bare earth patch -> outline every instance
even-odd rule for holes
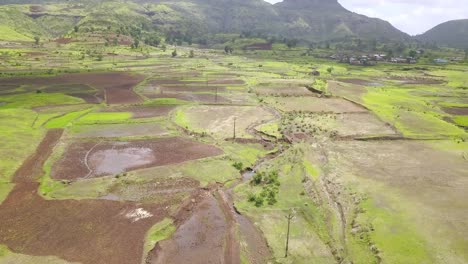
[[[75,142],[69,145],[63,157],[53,165],[51,174],[54,179],[74,179],[94,177],[116,174],[132,170],[171,164],[218,155],[224,153],[219,149],[210,145],[200,143],[182,138],[163,138],[165,139],[143,140],[139,140],[123,142],[94,141],[84,142]]]
[[[133,87],[143,80],[145,76],[139,75],[132,75],[122,72],[112,72],[108,73],[90,73],[66,74],[49,77],[24,77],[4,78],[0,79],[0,83],[7,85],[14,85],[18,86],[25,85],[31,85],[35,87],[35,89],[42,87],[53,85],[63,88],[59,91],[66,94],[70,93],[70,95],[77,94],[77,97],[83,96],[83,99],[88,99],[83,94],[97,95],[102,101],[105,92],[107,103],[112,104],[122,103],[129,104],[142,102],[142,100],[137,94],[133,92]],[[87,87],[85,92],[73,88],[77,85],[86,85],[94,88],[98,90],[98,94],[89,93]],[[71,94],[69,90],[69,86],[73,91]]]
[[[445,112],[452,115],[468,115],[468,107],[444,107],[443,110]]]
[[[162,204],[154,205],[143,205],[135,203],[100,200],[57,200],[47,201],[36,194],[38,183],[22,183],[17,185],[7,198],[0,206],[0,244],[5,244],[14,252],[37,256],[47,256],[54,255],[68,261],[84,263],[113,263],[120,264],[141,263],[144,238],[150,227],[168,215],[164,208],[168,205]]]
[[[149,98],[153,99],[164,98],[175,98],[180,100],[197,102],[204,103],[213,103],[211,104],[220,103],[230,103],[231,101],[224,97],[220,95],[213,94],[209,94],[187,93],[172,93],[164,92],[166,93],[152,94],[144,94]]]

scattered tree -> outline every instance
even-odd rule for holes
[[[175,48],[174,51],[172,53],[172,57],[176,57],[178,54],[177,55],[177,51]]]
[[[295,39],[288,39],[290,40],[286,40],[286,43],[287,47],[291,49],[292,48],[297,46],[297,42],[299,42]]]
[[[36,45],[39,45],[40,41],[40,38],[37,36],[35,36],[34,39]]]
[[[139,47],[140,41],[139,43],[139,39],[135,39],[133,45],[135,49]]]
[[[226,54],[230,54],[228,53],[232,54],[233,50],[233,48],[232,47],[227,45],[228,46],[225,46],[224,50]]]
[[[75,25],[74,28],[74,32],[77,33],[79,29],[79,27]]]
[[[327,67],[327,71],[329,74],[333,74],[332,73],[334,69],[333,67],[329,67],[328,69]]]
[[[410,52],[409,50],[409,56],[413,58],[415,58],[417,56],[417,52],[415,50],[411,50]]]
[[[191,50],[190,49],[189,58],[194,58],[194,52],[195,51]]]

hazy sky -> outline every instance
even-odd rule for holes
[[[420,34],[430,29],[436,25],[449,20],[468,18],[468,0],[338,0],[346,8],[357,13],[372,17],[377,17],[388,21],[401,30],[412,35]],[[271,3],[282,2],[279,0],[265,0]]]

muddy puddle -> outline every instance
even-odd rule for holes
[[[162,139],[142,140],[136,140],[123,142],[115,141],[93,141],[81,142],[83,141],[72,142],[67,148],[63,156],[53,165],[51,174],[53,178],[60,179],[72,179],[96,177],[108,175],[113,175],[132,170],[166,165],[213,156],[221,155],[224,152],[214,146],[198,142],[183,138],[160,138]]]
[[[148,148],[134,148],[133,148],[98,150],[89,157],[90,162],[89,163],[92,168],[94,168],[94,173],[102,175],[103,174],[116,174],[121,173],[131,168],[145,165],[154,162],[155,158],[154,154],[152,150]]]
[[[242,174],[242,178],[243,182],[250,181],[251,178],[255,175],[255,171],[253,169],[249,169],[247,170]]]

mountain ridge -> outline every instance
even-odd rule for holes
[[[460,19],[456,20],[452,20],[444,22],[436,26],[422,34],[414,36],[415,38],[421,41],[430,42],[434,42],[441,45],[458,48],[468,48],[468,19]]]
[[[65,23],[69,26],[85,26],[91,28],[94,21],[98,27],[108,22],[113,26],[133,26],[129,24],[135,22],[135,26],[154,27],[166,34],[180,34],[195,37],[220,34],[241,34],[245,32],[256,35],[296,39],[311,42],[322,42],[351,37],[363,39],[388,41],[402,41],[410,39],[409,35],[397,29],[386,21],[357,14],[346,9],[336,0],[327,1],[319,0],[286,0],[275,4],[271,4],[262,0],[146,0],[120,1],[91,1],[85,0],[70,2],[63,0],[0,0],[0,4],[15,2],[22,5],[44,5],[48,3],[68,5],[83,5],[83,9],[79,11],[81,17],[75,22]],[[53,32],[69,32],[73,28],[61,29]],[[24,11],[24,7],[20,5],[19,9]],[[31,17],[32,21],[36,21],[36,17]],[[127,20],[119,19],[119,15]],[[120,10],[117,14],[115,10]]]

